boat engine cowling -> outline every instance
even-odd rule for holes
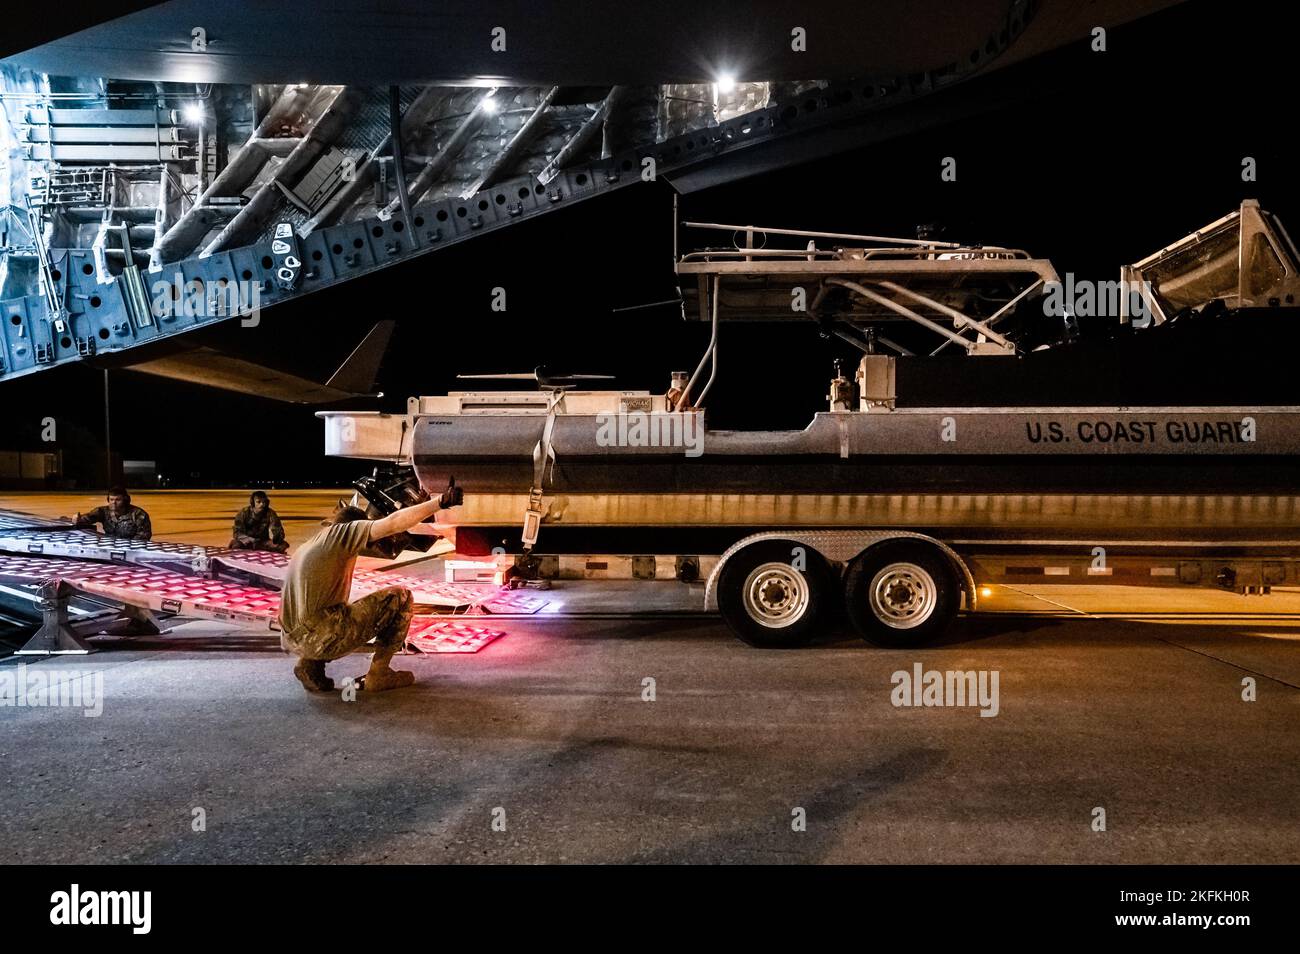
[[[358,496],[366,501],[367,519],[379,519],[399,509],[427,501],[430,497],[421,487],[413,469],[405,466],[381,465],[375,467],[371,475],[359,478],[352,484]],[[427,552],[439,537],[434,535],[403,533],[372,543],[368,549],[390,558],[395,557],[404,550]]]

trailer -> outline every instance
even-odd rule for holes
[[[357,489],[380,514],[457,479],[470,492],[453,528],[458,553],[506,561],[516,581],[543,576],[564,556],[600,563],[600,554],[621,556],[644,577],[705,578],[704,598],[742,639],[759,646],[790,646],[810,641],[841,607],[859,634],[877,645],[916,646],[940,634],[960,611],[977,612],[985,587],[1033,580],[1215,589],[1262,595],[1300,579],[1300,407],[1290,402],[1294,329],[1299,256],[1280,222],[1248,200],[1236,212],[1128,267],[1108,291],[1088,288],[1019,249],[706,223],[687,226],[733,236],[732,248],[691,251],[676,258],[683,316],[710,323],[710,341],[693,374],[675,372],[666,391],[590,390],[590,376],[537,372],[487,377],[530,378],[536,390],[472,390],[410,399],[406,413],[323,411],[327,454],[380,462]],[[837,361],[822,410],[800,431],[710,429],[703,406],[717,379],[720,324],[800,320],[860,351],[856,370]],[[1267,335],[1257,354],[1223,346],[1246,334]],[[801,248],[766,247],[778,237],[794,237]]]

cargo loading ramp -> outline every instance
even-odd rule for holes
[[[281,554],[191,546],[163,541],[127,541],[110,539],[91,531],[67,529],[32,515],[0,510],[0,585],[7,593],[23,596],[42,612],[46,624],[17,654],[85,653],[92,650],[81,636],[127,624],[133,633],[160,634],[167,617],[212,620],[279,633],[279,585],[289,558]],[[390,585],[410,588],[416,603],[436,611],[414,616],[408,639],[415,651],[472,653],[503,634],[500,630],[446,618],[479,610],[490,613],[492,601],[504,599],[494,588],[468,587],[370,569],[355,571],[351,596],[355,600]],[[121,611],[116,620],[98,615],[77,627],[70,601],[79,594],[120,605]],[[510,612],[514,605],[505,597],[502,608]],[[243,574],[243,581],[222,577]]]
[[[74,592],[103,598],[122,604],[124,617],[143,626],[136,632],[161,633],[159,623],[165,617],[211,620],[278,633],[279,593],[272,589],[162,569],[131,565],[95,564],[76,560],[0,555],[0,585],[36,587],[36,598],[48,614],[62,612],[62,633],[50,633],[48,626],[17,653],[25,656],[92,650],[68,625],[67,600]],[[407,638],[422,652],[473,652],[505,633],[458,617],[415,615]],[[354,584],[354,597],[390,584],[372,580]]]

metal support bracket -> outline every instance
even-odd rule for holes
[[[123,608],[122,618],[128,621],[124,632],[129,635],[159,635],[170,630],[164,628],[164,624],[161,618],[152,610],[126,603]]]
[[[16,651],[16,655],[72,655],[88,654],[96,651],[75,633],[69,624],[68,609],[70,599],[76,590],[64,580],[52,580],[41,585],[37,592],[44,619],[41,628],[23,647]]]

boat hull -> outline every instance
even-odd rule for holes
[[[904,410],[876,413],[819,413],[803,431],[711,431],[704,426],[702,415],[645,415],[649,419],[694,419],[676,430],[663,420],[640,432],[597,415],[559,415],[549,429],[544,415],[417,416],[411,442],[411,460],[425,488],[443,487],[451,475],[473,493],[526,493],[538,480],[538,457],[547,457],[541,488],[555,494],[604,494],[841,495],[951,492],[977,494],[1047,491],[1071,494],[1126,493],[1285,493],[1300,487],[1300,408],[1242,408],[1213,408]],[[646,432],[658,433],[664,440],[648,445]]]
[[[542,549],[597,552],[718,552],[749,531],[802,527],[898,527],[952,536],[1061,538],[1097,541],[1169,536],[1300,538],[1300,410],[1231,408],[1045,409],[1001,408],[820,414],[804,431],[710,431],[701,427],[699,442],[685,446],[622,446],[598,439],[599,415],[557,416],[551,430],[551,451],[544,477]],[[418,416],[412,437],[412,460],[423,487],[434,491],[454,476],[468,496],[454,516],[461,551],[516,550],[547,422],[544,415]]]

